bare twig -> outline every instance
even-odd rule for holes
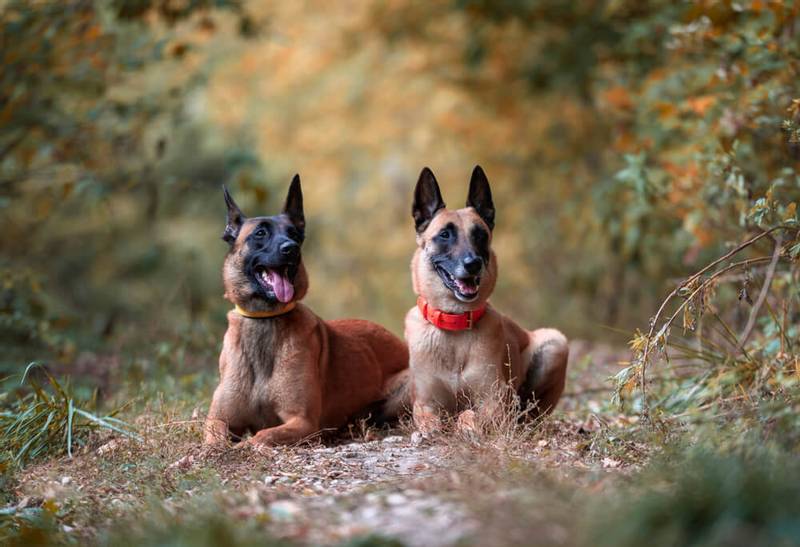
[[[736,268],[769,261],[771,258],[763,258],[747,260],[735,263],[717,271],[690,294],[667,321],[659,327],[659,323],[662,315],[673,298],[678,295],[683,288],[690,285],[720,264],[762,239],[779,230],[795,229],[793,226],[781,225],[765,231],[760,234],[749,239],[689,277],[675,288],[662,303],[652,319],[642,354],[639,373],[640,387],[642,394],[642,416],[647,419],[649,412],[649,405],[647,397],[647,387],[646,370],[651,348],[654,344],[654,336],[658,327],[660,332],[665,332],[675,319],[680,311],[702,290],[706,288],[709,282]]]
[[[778,260],[780,258],[782,245],[782,234],[778,233],[775,241],[775,245],[772,257],[760,292],[755,304],[752,309],[745,327],[739,339],[739,351],[743,351],[744,347],[750,336],[761,308],[765,301],[773,279]]]

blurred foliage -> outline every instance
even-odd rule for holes
[[[676,453],[651,464],[637,479],[636,483],[617,491],[608,504],[597,508],[593,526],[589,527],[586,544],[616,546],[640,546],[644,537],[652,546],[689,545],[740,545],[787,546],[796,545],[800,532],[800,511],[795,501],[800,493],[800,470],[797,459],[789,453],[765,449],[757,444],[749,446],[743,443],[729,453],[720,453],[706,449],[693,449],[684,454]]]
[[[701,2],[687,7],[682,20],[670,26],[665,65],[638,82],[619,118],[618,138],[638,145],[624,157],[626,166],[615,175],[615,203],[644,203],[644,215],[633,219],[630,206],[619,209],[612,217],[631,224],[623,231],[638,255],[648,255],[659,248],[649,242],[654,237],[671,244],[682,255],[681,262],[699,272],[681,281],[650,322],[649,330],[633,339],[634,360],[618,376],[619,396],[638,384],[647,391],[646,368],[661,361],[666,367],[650,372],[661,382],[652,387],[657,408],[674,413],[688,412],[692,415],[730,413],[733,402],[759,403],[775,409],[796,407],[800,357],[797,341],[800,330],[797,247],[799,230],[797,204],[800,199],[800,152],[796,140],[797,106],[800,42],[797,38],[799,7],[780,2],[721,3]],[[673,232],[638,222],[659,215],[676,223]],[[637,401],[645,413],[649,410],[646,399]],[[605,224],[615,231],[618,220],[609,220]]]
[[[219,147],[197,137],[207,132],[190,112],[189,101],[207,76],[190,54],[194,43],[215,34],[214,15],[221,11],[236,14],[241,33],[252,34],[255,26],[237,3],[225,1],[162,2],[119,0],[112,3],[84,1],[53,3],[6,2],[2,7],[0,99],[0,201],[4,228],[0,268],[2,298],[0,302],[1,339],[12,351],[3,356],[6,363],[20,363],[25,358],[49,353],[66,362],[74,359],[77,350],[93,347],[92,339],[108,339],[116,330],[119,318],[151,315],[159,303],[168,305],[179,298],[187,302],[190,316],[204,307],[204,297],[199,296],[196,249],[174,248],[158,227],[162,216],[191,213],[198,205],[180,194],[193,187],[217,188],[221,181],[251,173],[258,162],[246,151],[233,146]],[[204,156],[185,163],[174,159],[202,149]],[[191,18],[193,32],[179,32],[174,25]],[[177,283],[152,283],[169,277],[180,276]]]

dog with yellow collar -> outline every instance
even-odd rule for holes
[[[415,189],[412,213],[415,222],[417,247],[411,265],[413,288],[418,297],[417,305],[408,312],[405,321],[405,336],[409,346],[412,382],[414,423],[420,433],[426,435],[441,429],[443,414],[457,414],[459,425],[467,429],[475,429],[475,412],[495,413],[507,402],[507,395],[516,393],[525,409],[530,403],[536,406],[535,413],[549,412],[557,403],[564,388],[568,356],[567,339],[555,329],[525,330],[487,303],[497,279],[497,258],[491,247],[495,211],[488,179],[480,166],[476,166],[471,177],[466,208],[447,210],[437,182],[429,168],[423,169]]]
[[[243,439],[247,433],[253,433],[248,442],[271,445],[297,443],[327,428],[338,428],[369,409],[386,418],[394,417],[408,402],[407,378],[408,350],[403,342],[381,326],[362,320],[323,321],[300,302],[309,288],[308,276],[302,260],[301,249],[306,233],[300,178],[296,175],[291,183],[283,210],[280,215],[246,218],[225,188],[227,224],[222,238],[231,246],[222,266],[225,297],[235,305],[228,315],[228,327],[219,361],[220,382],[214,393],[205,426],[205,442],[210,444]]]

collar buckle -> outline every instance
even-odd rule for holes
[[[474,319],[473,314],[473,310],[471,310],[467,312],[467,329],[465,330],[471,330],[473,329]]]

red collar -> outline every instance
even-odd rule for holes
[[[417,306],[425,319],[438,328],[452,331],[471,330],[475,324],[486,313],[486,304],[478,309],[457,314],[446,313],[440,310],[430,307],[424,298],[418,296]]]

